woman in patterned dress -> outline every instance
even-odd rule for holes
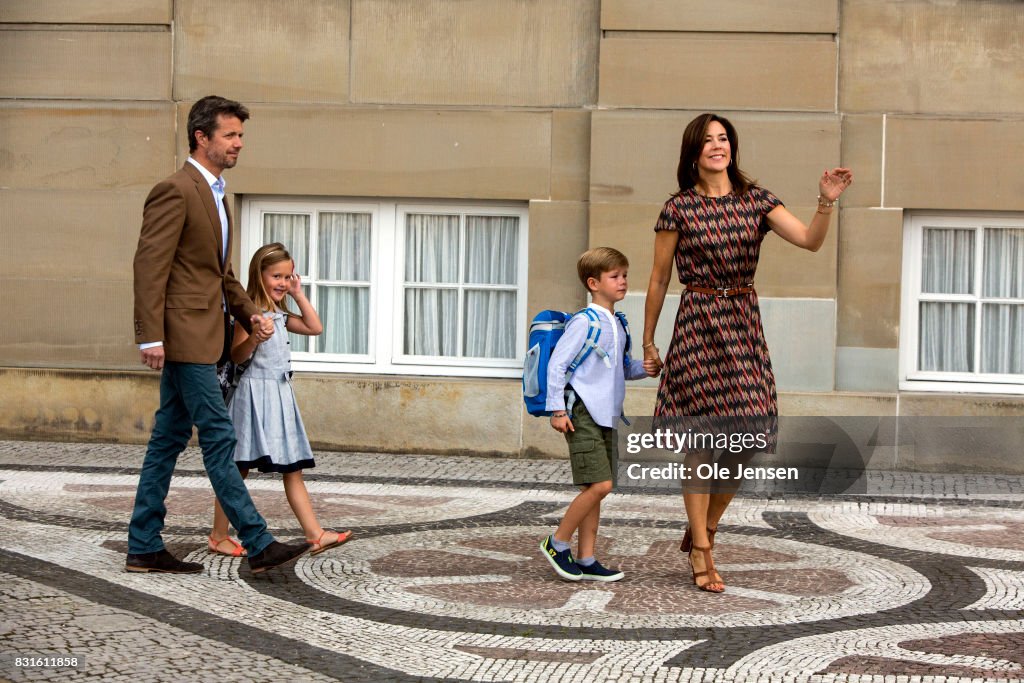
[[[684,419],[693,416],[764,418],[773,420],[777,414],[775,382],[753,283],[761,243],[769,230],[798,247],[817,252],[825,239],[835,201],[854,179],[848,168],[827,169],[819,179],[818,207],[808,226],[801,222],[771,193],[757,185],[738,167],[738,144],[736,130],[726,118],[706,112],[689,123],[683,135],[677,177],[680,190],[665,203],[656,226],[654,263],[646,298],[643,343],[645,366],[653,371],[664,370],[657,397],[655,420],[662,425],[685,427]],[[725,584],[713,565],[712,546],[718,523],[735,492],[735,485],[716,488],[684,486],[683,495],[688,524],[680,549],[688,554],[694,581],[699,589],[717,593],[725,591]],[[674,262],[686,291],[682,294],[670,346],[664,364],[653,341]],[[685,464],[695,473],[697,464],[709,462],[713,454],[708,450],[688,452]],[[771,428],[765,450],[774,452],[774,432]]]

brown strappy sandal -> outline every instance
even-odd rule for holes
[[[685,532],[680,545],[680,551],[688,554],[692,546],[692,535],[689,525]],[[714,548],[714,539],[717,532],[717,526],[715,529],[707,528],[708,536],[711,550]]]
[[[714,566],[710,547],[700,547],[693,545],[691,551],[688,561],[690,565],[694,583],[700,590],[713,593],[721,593],[725,592],[725,585],[719,574],[719,580],[711,580],[711,574],[718,575],[717,571]],[[697,572],[692,561],[692,551],[698,551],[703,554],[706,570],[701,572]],[[708,580],[704,584],[700,584],[697,578],[702,576],[707,576]],[[719,586],[715,589],[711,586]]]

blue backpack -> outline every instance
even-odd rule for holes
[[[534,416],[550,416],[553,412],[546,409],[548,388],[547,383],[549,361],[552,353],[570,320],[577,315],[583,315],[588,319],[589,329],[583,345],[566,369],[566,383],[591,352],[597,351],[599,358],[605,359],[608,355],[597,343],[601,333],[600,314],[588,307],[574,314],[551,310],[542,311],[535,316],[530,325],[528,349],[524,362],[523,377],[523,394],[527,412]],[[630,363],[629,356],[631,346],[631,339],[625,315],[616,311],[615,316],[621,324],[626,334],[626,343],[622,361],[627,368]]]

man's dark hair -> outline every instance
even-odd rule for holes
[[[218,126],[218,116],[224,115],[237,117],[240,121],[245,122],[250,116],[249,110],[241,103],[218,96],[211,95],[202,98],[193,105],[189,113],[187,125],[190,153],[196,151],[197,143],[195,135],[196,131],[202,131],[207,137],[211,137]]]

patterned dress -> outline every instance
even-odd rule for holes
[[[663,423],[690,416],[777,416],[776,388],[769,352],[765,341],[756,292],[724,297],[689,291],[683,292],[657,398],[655,417]],[[681,283],[709,287],[734,287],[753,283],[761,243],[769,228],[765,216],[782,201],[761,187],[753,186],[743,196],[705,197],[691,188],[671,198],[664,206],[654,230],[677,230],[679,237],[675,261]],[[775,449],[772,437],[769,452]]]
[[[228,406],[228,410],[235,428],[237,440],[234,459],[239,466],[249,469],[257,468],[262,472],[290,472],[315,466],[314,458],[294,396],[291,383],[290,352],[285,313],[278,312],[264,312],[264,317],[273,318],[275,330],[272,336],[256,348],[251,363],[242,376]]]

